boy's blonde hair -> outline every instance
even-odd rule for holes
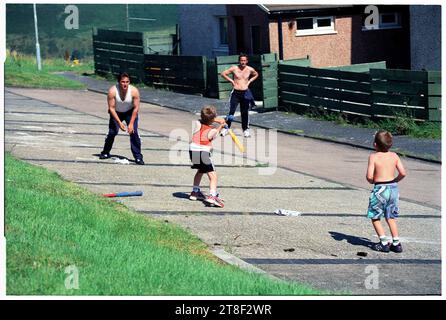
[[[201,120],[200,118],[201,123],[208,125],[212,124],[213,120],[217,117],[217,112],[215,107],[213,106],[206,106],[201,109]]]
[[[385,152],[387,152],[392,146],[393,142],[393,138],[391,133],[387,131],[383,130],[379,130],[376,134],[375,136],[375,140],[374,141],[377,147],[378,151]]]

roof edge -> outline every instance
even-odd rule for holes
[[[268,14],[270,13],[270,11],[266,6],[262,4],[258,4],[259,7]]]

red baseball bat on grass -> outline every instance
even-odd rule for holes
[[[143,194],[143,192],[141,191],[134,191],[132,192],[123,192],[115,193],[103,194],[104,197],[123,197],[138,196],[142,196]]]

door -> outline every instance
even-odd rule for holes
[[[235,19],[236,35],[236,48],[237,52],[236,53],[237,55],[241,53],[246,53],[244,43],[244,25],[243,16],[235,16],[234,19]]]
[[[260,30],[260,26],[251,26],[251,43],[252,53],[255,54],[261,54],[262,48],[261,43]]]

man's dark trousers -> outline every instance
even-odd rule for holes
[[[242,124],[242,130],[244,131],[248,129],[249,127],[249,114],[250,100],[246,99],[246,94],[249,89],[247,90],[238,90],[234,89],[231,93],[230,100],[230,108],[229,115],[234,115],[238,105],[240,104],[240,109]],[[227,124],[230,129],[232,122],[232,121],[228,120],[227,119]]]
[[[104,148],[101,154],[107,154],[111,151],[114,141],[115,137],[119,132],[120,128],[118,123],[110,114],[109,127],[109,131],[105,140]],[[138,132],[138,115],[137,115],[133,125],[134,131],[130,136],[131,150],[133,155],[135,159],[143,159],[141,152],[141,141]],[[125,121],[128,127],[132,116],[133,109],[126,112],[116,112],[121,122]]]

